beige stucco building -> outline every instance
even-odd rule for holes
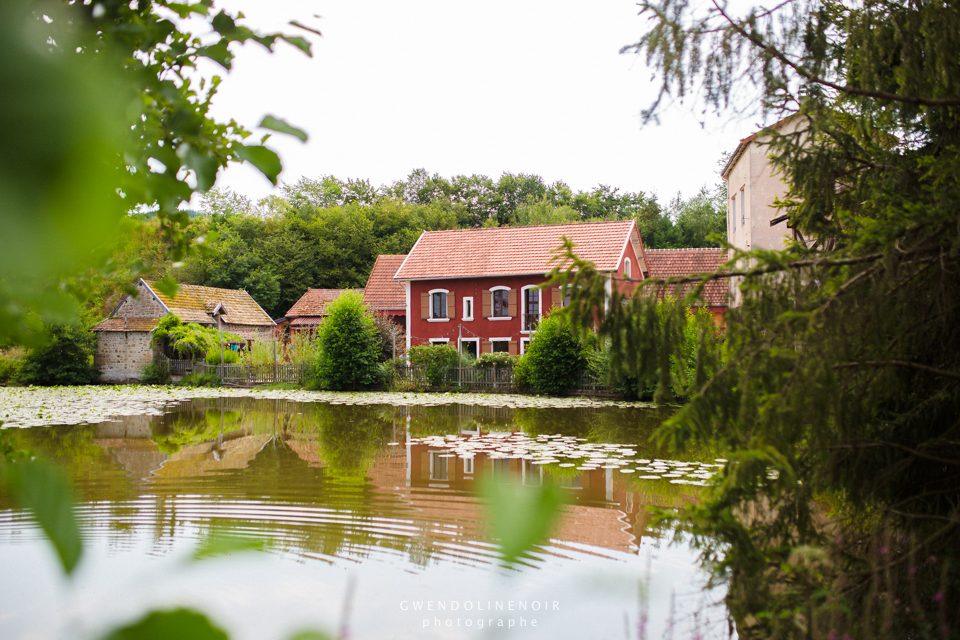
[[[769,135],[759,131],[741,141],[720,173],[728,188],[727,211],[727,237],[730,244],[741,251],[766,250],[781,250],[795,237],[786,220],[774,206],[776,199],[784,197],[788,188],[769,160]],[[791,116],[770,127],[784,134],[796,131],[802,121],[798,118]],[[740,294],[736,282],[731,282],[731,303],[733,307],[740,304]]]

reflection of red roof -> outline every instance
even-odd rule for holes
[[[397,282],[393,280],[393,276],[400,267],[406,257],[405,255],[379,255],[369,277],[364,292],[364,301],[371,309],[380,311],[405,310],[406,304],[406,296],[405,289]]]
[[[617,269],[623,251],[635,226],[634,220],[622,221],[519,227],[481,228],[424,232],[396,274],[398,280],[533,274],[545,274],[555,266],[551,261],[564,236],[573,242],[578,256],[592,262],[601,272]]]
[[[109,318],[103,321],[91,329],[91,331],[98,332],[149,332],[156,328],[159,322],[160,318],[149,318],[129,317],[127,318]]]
[[[715,272],[726,260],[726,250],[713,248],[689,248],[685,249],[645,249],[651,278],[666,278]],[[727,287],[725,281],[715,280],[708,283],[704,288],[703,295],[709,306],[727,306]],[[674,294],[672,288],[668,286],[665,293],[675,295],[686,294],[695,284],[684,284],[680,293]]]
[[[303,295],[285,315],[288,318],[295,318],[307,316],[318,317],[326,316],[326,305],[333,301],[343,293],[347,291],[355,291],[363,294],[363,289],[308,289]]]

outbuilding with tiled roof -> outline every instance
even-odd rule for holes
[[[285,315],[284,320],[292,331],[315,330],[327,315],[326,307],[344,292],[352,291],[363,294],[364,289],[308,289]]]
[[[151,343],[152,332],[162,318],[171,313],[184,322],[212,326],[219,325],[224,331],[240,336],[249,341],[271,339],[276,324],[246,291],[180,284],[176,296],[172,298],[161,291],[151,282],[141,279],[136,284],[137,295],[125,297],[114,310],[110,317],[91,329],[97,336],[95,363],[104,381],[123,381],[139,379],[142,369],[154,358]]]
[[[726,251],[719,248],[685,248],[681,249],[646,249],[647,262],[650,268],[649,277],[663,279],[712,273],[718,270],[727,259]],[[713,280],[705,285],[702,293],[705,305],[712,313],[716,322],[721,325],[728,305],[728,288],[725,280]],[[668,286],[660,290],[659,296],[669,295],[684,296],[696,285],[691,282],[672,286]]]

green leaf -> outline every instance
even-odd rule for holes
[[[197,180],[197,191],[206,192],[214,185],[217,173],[220,167],[220,162],[217,156],[208,152],[204,153],[188,143],[182,143],[178,148],[176,154],[187,167],[195,172]]]
[[[559,487],[551,485],[536,488],[510,484],[501,484],[491,481],[481,484],[481,495],[487,500],[487,510],[494,534],[498,539],[503,560],[508,564],[516,563],[519,557],[547,539],[554,524],[561,511],[564,500],[564,495]]]
[[[179,289],[177,282],[170,276],[166,276],[160,280],[155,282],[154,285],[158,290],[174,300]]]
[[[228,555],[232,553],[248,551],[263,551],[267,545],[264,541],[259,539],[225,535],[214,535],[204,539],[193,555],[193,560],[201,560],[213,557]]]
[[[307,55],[312,57],[311,47],[311,43],[302,37],[281,35],[281,38],[289,43],[302,50]]]
[[[187,609],[175,609],[177,610],[151,612],[138,622],[115,630],[103,638],[103,640],[227,640],[228,636],[224,631],[214,626],[203,614]]]
[[[266,147],[249,145],[251,146],[240,146],[236,147],[236,154],[241,160],[250,162],[266,177],[275,185],[277,184],[277,178],[282,169],[280,160],[276,153]]]
[[[280,119],[267,114],[263,119],[259,126],[263,128],[291,135],[296,137],[307,143],[308,137],[307,133],[300,129],[291,125]]]
[[[36,461],[26,461],[6,465],[4,479],[9,489],[23,507],[31,512],[55,548],[66,573],[71,573],[76,566],[82,553],[82,545],[78,525],[74,511],[74,502],[70,483],[66,476],[57,468],[47,463]]]

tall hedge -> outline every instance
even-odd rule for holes
[[[576,386],[578,373],[586,367],[586,361],[582,355],[582,348],[578,338],[568,323],[556,315],[549,315],[541,322],[525,353],[525,373],[531,386],[538,392],[554,395],[564,394]]]
[[[380,349],[378,333],[372,316],[364,304],[361,293],[345,292],[326,307],[328,316],[320,326],[318,338],[320,352],[317,365],[317,380],[323,388],[338,390],[368,387],[377,382],[377,365]]]

